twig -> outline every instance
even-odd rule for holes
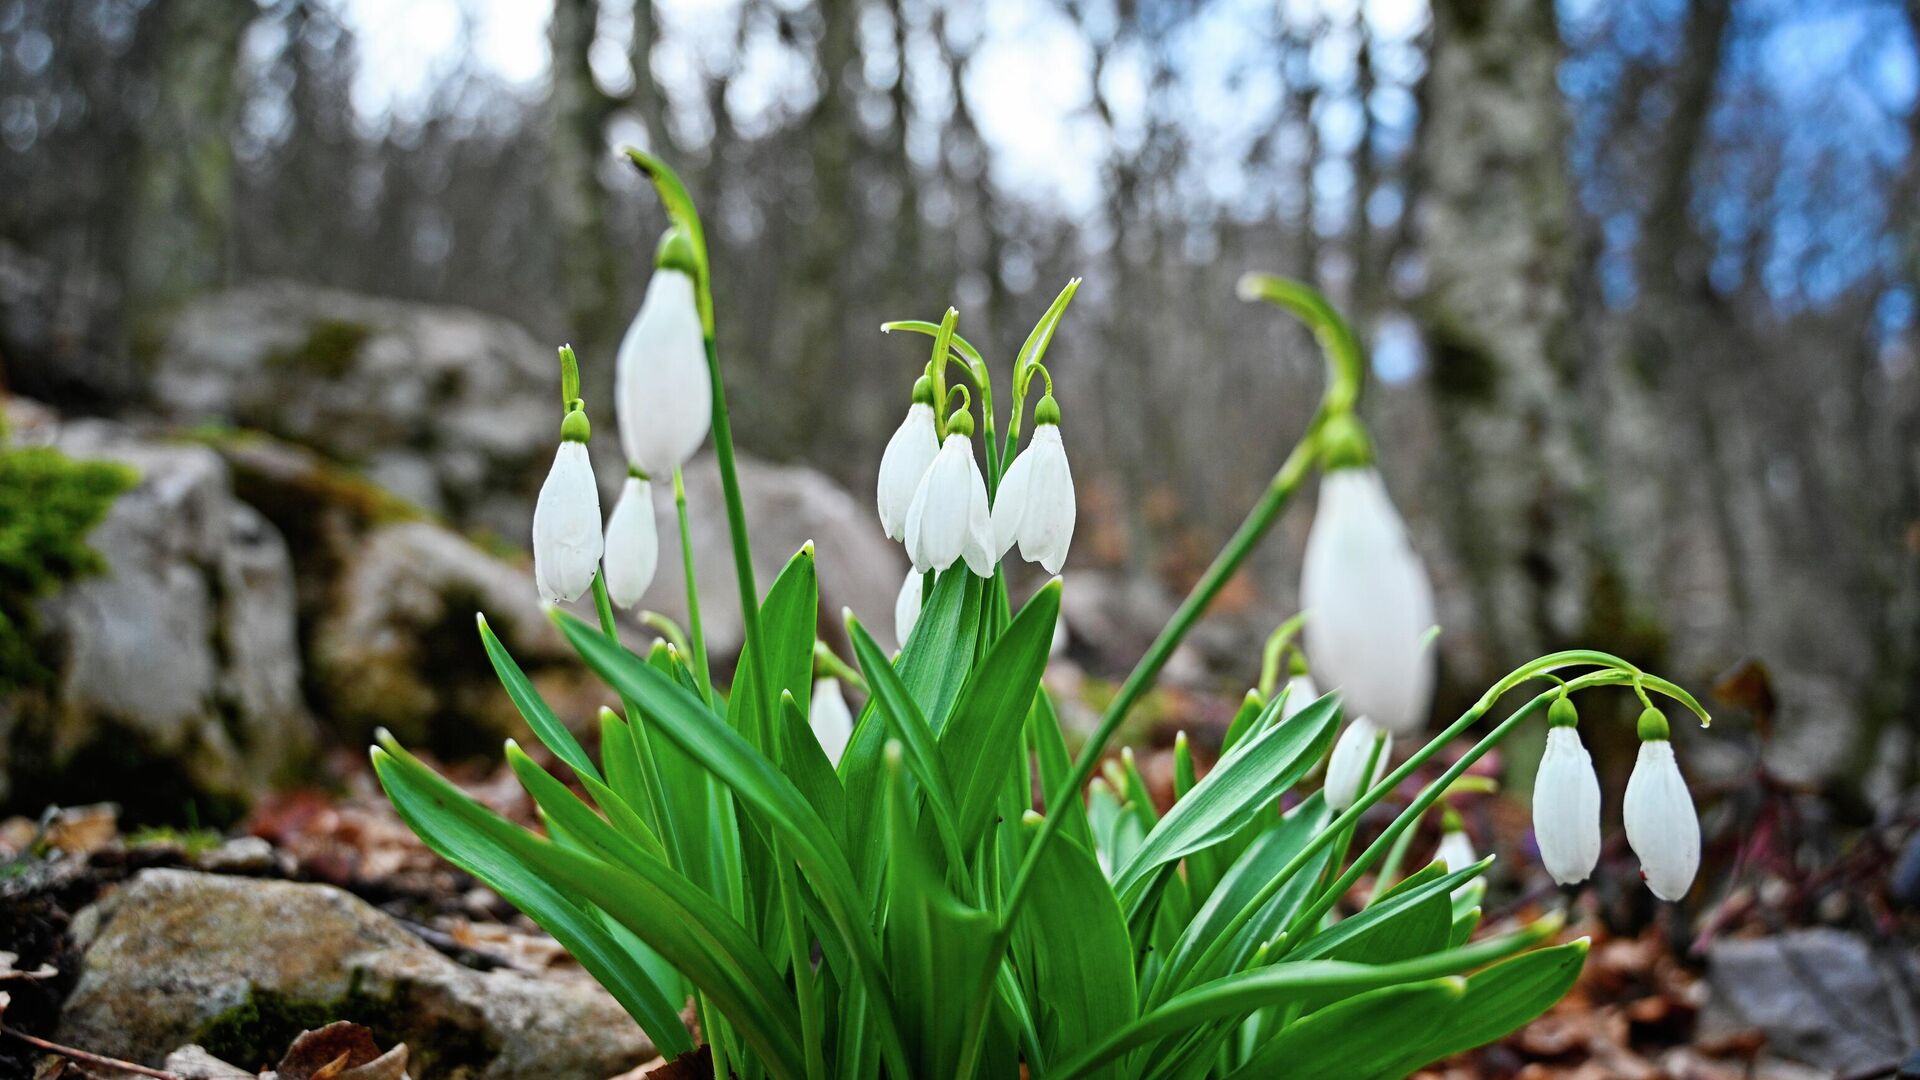
[[[127,1071],[158,1080],[183,1080],[178,1074],[150,1068],[133,1063],[65,1046],[24,1033],[0,1022],[0,1035],[11,1036],[38,1048],[70,1059],[95,1065]]]

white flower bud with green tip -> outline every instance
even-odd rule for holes
[[[1442,833],[1434,858],[1443,864],[1449,872],[1459,871],[1479,862],[1480,858],[1464,828],[1464,824],[1456,812],[1449,808],[1443,816]]]
[[[1303,672],[1290,676],[1286,684],[1285,696],[1280,715],[1280,722],[1284,723],[1300,713],[1320,697],[1319,691],[1310,675]]]
[[[658,535],[649,480],[630,472],[606,528],[603,562],[609,596],[613,602],[623,608],[631,607],[639,602],[655,576],[658,560]]]
[[[629,462],[653,476],[667,476],[689,460],[708,434],[712,411],[712,387],[696,294],[695,269],[690,245],[676,228],[664,238],[642,306],[622,340],[617,355],[615,403],[623,450]]]
[[[912,401],[906,417],[891,437],[883,453],[877,483],[878,512],[886,535],[896,541],[905,539],[907,515],[920,482],[940,449],[933,403],[934,391],[932,378],[921,376],[914,384]]]
[[[1036,424],[1028,444],[1007,468],[992,506],[995,558],[1003,557],[1017,540],[1022,558],[1039,564],[1050,574],[1058,574],[1065,563],[1075,524],[1076,510],[1074,487],[1059,428],[1060,411],[1050,393],[1042,397],[1034,415]]]
[[[945,571],[962,558],[976,576],[991,577],[996,560],[991,551],[990,514],[985,483],[972,451],[973,420],[967,412],[957,410],[949,420],[946,440],[923,476],[908,511],[905,542],[908,554],[916,571]]]
[[[1643,879],[1657,898],[1677,902],[1689,892],[1702,856],[1699,825],[1691,795],[1678,768],[1665,719],[1658,709],[1648,706],[1639,718],[1640,750],[1626,790],[1623,815],[1629,843],[1641,862]]]
[[[1309,615],[1304,628],[1306,650],[1321,685],[1338,690],[1352,712],[1370,717],[1398,735],[1420,731],[1429,716],[1434,677],[1434,657],[1428,633],[1435,621],[1431,584],[1376,469],[1359,464],[1331,468],[1322,480],[1319,508],[1307,539],[1300,596]]]
[[[1572,885],[1585,881],[1594,871],[1601,849],[1601,791],[1592,759],[1580,739],[1577,728],[1577,711],[1569,699],[1559,696],[1550,707],[1546,747],[1535,778],[1533,796],[1533,825],[1542,863],[1557,884]]]
[[[830,762],[837,768],[852,733],[854,720],[838,679],[829,677],[816,679],[809,707],[809,724]]]
[[[1367,716],[1362,715],[1351,722],[1337,740],[1328,762],[1324,786],[1325,799],[1329,808],[1337,813],[1350,807],[1364,791],[1377,783],[1387,773],[1392,745],[1391,736]],[[1375,761],[1370,775],[1367,762]],[[1375,758],[1376,744],[1379,752]]]
[[[584,412],[576,408],[568,413],[563,428],[563,438],[537,499],[532,526],[536,584],[545,602],[556,603],[575,600],[591,586],[601,558],[603,542],[598,490],[585,442],[590,430]]]
[[[903,647],[917,622],[921,611],[923,600],[922,594],[924,581],[922,573],[909,568],[897,595],[894,610],[895,637],[898,644]]]

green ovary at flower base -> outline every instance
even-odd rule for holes
[[[1651,889],[1666,899],[1685,894],[1699,865],[1698,825],[1652,694],[1699,709],[1683,690],[1601,652],[1559,652],[1516,669],[1445,730],[1401,757],[1427,719],[1432,677],[1432,590],[1372,462],[1372,444],[1354,411],[1366,372],[1357,337],[1316,292],[1284,279],[1252,276],[1242,290],[1306,318],[1327,352],[1331,378],[1316,414],[1260,499],[1119,689],[1078,757],[1070,757],[1042,677],[1058,637],[1063,580],[1055,578],[1016,609],[1000,563],[1012,553],[1061,573],[1077,519],[1049,350],[1079,283],[1069,281],[1013,357],[1000,414],[988,355],[957,332],[958,317],[886,324],[932,338],[931,358],[915,357],[904,419],[882,453],[875,502],[882,527],[911,557],[893,612],[901,652],[889,657],[852,612],[845,621],[852,661],[819,642],[819,589],[809,543],[762,594],[754,583],[717,348],[704,231],[682,184],[659,160],[633,152],[672,218],[643,301],[617,357],[615,413],[627,466],[620,500],[602,533],[576,358],[564,350],[562,444],[535,515],[536,583],[550,602],[593,592],[599,626],[555,612],[559,632],[621,700],[599,714],[599,756],[589,755],[482,620],[482,640],[509,697],[575,786],[512,746],[507,759],[540,809],[545,834],[508,822],[444,781],[383,733],[373,763],[401,815],[436,851],[490,885],[556,937],[672,1057],[694,1046],[680,1012],[689,998],[717,1077],[1254,1076],[1285,1074],[1398,1076],[1516,1028],[1558,1000],[1579,972],[1585,943],[1551,945],[1559,917],[1473,942],[1485,866],[1449,809],[1440,857],[1340,919],[1334,914],[1364,873],[1394,878],[1414,826],[1481,756],[1544,708],[1552,725],[1534,804],[1543,862],[1559,881],[1584,880],[1598,861],[1600,795],[1570,697],[1595,687],[1629,686],[1644,699],[1642,756],[1626,795],[1627,832]],[[1179,739],[1173,806],[1158,814],[1130,757],[1102,759],[1112,736],[1202,613],[1317,469],[1326,473],[1301,588],[1309,610],[1275,633],[1219,762],[1202,776]],[[719,467],[741,596],[745,649],[725,695],[708,678],[681,468],[710,435]],[[642,616],[676,642],[639,655],[623,647],[615,612],[645,594],[658,562],[650,480],[672,476],[689,597],[688,631]],[[1369,840],[1356,826],[1516,687],[1543,676],[1558,683],[1491,727]],[[1401,1040],[1354,1040],[1351,1034],[1418,1016]],[[1032,430],[1021,445],[1027,399],[1037,389]],[[1359,622],[1392,629],[1359,638]]]

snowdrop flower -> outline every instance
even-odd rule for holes
[[[877,488],[878,511],[886,536],[896,541],[905,539],[907,515],[921,480],[940,449],[933,404],[934,388],[931,378],[922,375],[914,384],[912,401],[906,417],[889,440],[881,459]]]
[[[1280,722],[1285,722],[1301,712],[1321,696],[1314,682],[1309,674],[1302,672],[1290,676],[1286,684],[1285,692],[1286,696],[1281,709]]]
[[[895,639],[903,647],[917,622],[922,608],[923,577],[921,573],[910,568],[903,581],[895,602],[894,613]]]
[[[1653,893],[1662,900],[1677,901],[1688,893],[1700,863],[1700,836],[1698,819],[1688,790],[1676,763],[1666,720],[1658,710],[1650,706],[1643,711],[1638,724],[1642,745],[1625,793],[1624,818],[1629,843],[1641,862],[1643,878]]]
[[[1338,739],[1329,758],[1324,786],[1325,799],[1328,807],[1336,813],[1350,808],[1363,791],[1377,783],[1386,774],[1391,753],[1391,737],[1367,716],[1362,715],[1350,723]],[[1374,755],[1376,741],[1379,745],[1378,757],[1370,778],[1367,773],[1367,762]]]
[[[1302,605],[1311,613],[1305,625],[1306,651],[1322,684],[1339,690],[1351,713],[1368,716],[1395,733],[1409,734],[1422,728],[1430,707],[1435,661],[1426,639],[1434,620],[1432,588],[1377,471],[1370,467],[1344,467],[1328,472],[1322,482],[1319,508],[1307,540],[1301,586]]]
[[[991,550],[990,512],[984,479],[974,458],[971,441],[973,422],[970,414],[961,411],[950,417],[947,438],[922,478],[907,512],[905,541],[915,571],[945,571],[963,557],[970,570],[979,577],[991,577],[996,560]]]
[[[1578,736],[1576,711],[1570,699],[1559,697],[1551,704],[1546,748],[1535,778],[1533,797],[1534,830],[1543,865],[1558,884],[1571,885],[1587,880],[1596,866],[1601,848],[1601,797],[1598,779],[1591,757]]]
[[[658,560],[658,538],[649,480],[630,471],[606,528],[604,557],[606,581],[610,597],[614,603],[626,608],[637,604],[654,578]]]
[[[616,375],[616,408],[623,450],[628,461],[650,475],[665,476],[686,463],[706,437],[711,422],[712,388],[705,350],[705,339],[697,307],[691,248],[677,229],[664,240],[643,304],[618,347]]]
[[[1068,552],[1077,515],[1073,484],[1059,429],[1060,412],[1051,394],[1043,396],[1035,412],[1036,425],[1026,448],[1018,454],[1004,475],[993,504],[992,518],[995,559],[1002,558],[1017,540],[1022,558],[1039,563],[1049,574],[1059,574]]]
[[[837,768],[845,748],[851,737],[854,720],[838,680],[833,678],[818,678],[815,682],[810,704],[809,715],[810,726],[830,762]]]
[[[1435,853],[1435,860],[1443,864],[1448,873],[1462,870],[1479,862],[1480,858],[1464,828],[1464,824],[1456,812],[1449,808],[1443,816],[1442,835]],[[1470,880],[1452,889],[1451,895],[1457,898],[1462,896],[1474,887],[1475,880]]]
[[[536,582],[543,600],[555,603],[577,599],[592,583],[603,549],[598,491],[585,442],[590,429],[583,410],[575,409],[567,414],[561,443],[549,473],[540,490],[533,517],[532,530]]]

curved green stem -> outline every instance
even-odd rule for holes
[[[1262,697],[1270,700],[1279,681],[1281,660],[1285,651],[1303,627],[1306,619],[1306,612],[1301,612],[1282,622],[1271,634],[1263,647],[1261,668],[1257,688]]]
[[[694,671],[704,699],[710,708],[713,704],[713,691],[706,650],[697,584],[695,563],[690,534],[690,521],[682,470],[677,468],[673,471],[672,482],[686,591],[689,637],[684,643],[689,649]]]
[[[1329,382],[1320,406],[1329,414],[1350,413],[1356,406],[1365,380],[1366,364],[1358,338],[1351,327],[1319,292],[1300,282],[1266,273],[1249,273],[1240,278],[1237,287],[1238,295],[1245,300],[1264,300],[1287,309],[1308,325],[1320,343],[1329,365]]]

